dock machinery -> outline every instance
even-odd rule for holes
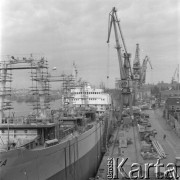
[[[122,116],[123,107],[129,107],[130,109],[130,113],[131,117],[133,116],[132,107],[132,82],[133,78],[132,73],[130,61],[130,55],[127,50],[121,28],[120,23],[120,22],[117,15],[117,11],[115,7],[114,6],[112,10],[109,14],[109,18],[108,35],[107,43],[109,43],[111,32],[112,26],[113,24],[115,37],[116,44],[116,48],[118,57],[120,73],[120,80],[121,94],[120,113],[120,121]],[[120,41],[119,39],[121,39],[121,44],[120,46]],[[120,34],[120,38],[119,37]]]
[[[141,75],[140,82],[140,86],[143,86],[141,85],[145,83],[146,76],[147,64],[148,62],[152,70],[152,66],[150,60],[148,56],[147,55],[143,61],[141,68]]]
[[[175,70],[171,81],[171,87],[172,85],[171,89],[177,89],[173,86],[177,83],[178,91],[179,89],[179,63]],[[177,80],[176,82],[176,78],[177,76]]]
[[[140,87],[141,71],[140,57],[139,48],[139,44],[136,44],[135,58],[133,62],[133,105],[136,105],[137,97],[138,90]]]

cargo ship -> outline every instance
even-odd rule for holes
[[[93,88],[88,84],[86,83],[80,86],[77,85],[73,87],[65,88],[66,90],[69,89],[63,99],[63,107],[48,111],[47,108],[47,87],[48,87],[46,83],[50,81],[47,77],[51,77],[41,69],[47,69],[46,62],[43,58],[36,60],[32,57],[28,58],[16,59],[12,56],[7,62],[2,62],[0,67],[1,71],[1,96],[0,131],[0,180],[43,180],[47,179],[52,180],[87,180],[95,175],[101,160],[102,152],[102,148],[105,146],[108,135],[108,129],[111,124],[110,120],[111,106],[111,99],[109,94],[105,93],[100,89]],[[35,109],[37,113],[21,118],[13,116],[5,116],[4,111],[9,108],[10,110],[10,102],[6,102],[5,97],[10,94],[7,87],[8,78],[10,78],[7,71],[15,70],[18,69],[33,69],[34,73],[32,71],[32,79],[36,81],[36,87],[33,91],[37,97],[38,102]],[[69,81],[69,78],[65,83],[67,85]],[[66,79],[64,75],[62,79]],[[71,80],[75,77],[71,76]]]

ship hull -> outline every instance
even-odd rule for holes
[[[101,159],[101,147],[103,136],[104,130],[104,126],[103,122],[96,124],[90,129],[77,137],[75,137],[70,140],[57,145],[51,147],[38,150],[23,150],[17,149],[6,152],[0,153],[0,161],[6,161],[5,165],[0,167],[0,180],[43,180],[47,179],[52,180],[88,180],[88,178],[93,177],[96,172]]]
[[[86,155],[70,166],[59,172],[48,179],[49,180],[87,180],[91,177],[94,177],[99,166],[101,158],[100,146],[100,142],[98,142],[96,146],[94,146],[92,150],[86,154]]]

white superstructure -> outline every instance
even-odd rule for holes
[[[108,93],[104,93],[104,91],[103,89],[99,89],[93,88],[87,83],[86,83],[81,87],[76,87],[76,88],[72,90],[73,97],[72,101],[74,105],[81,107],[85,106],[90,107],[95,107],[97,108],[97,112],[100,116],[111,104],[111,98],[109,94]]]

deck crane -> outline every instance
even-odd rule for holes
[[[132,72],[130,62],[130,55],[127,51],[124,38],[122,32],[120,24],[120,21],[118,20],[117,11],[115,7],[114,6],[112,10],[109,14],[109,18],[108,35],[107,43],[109,43],[111,33],[112,25],[113,23],[115,37],[116,43],[116,48],[118,57],[120,73],[121,91],[121,96],[120,113],[120,121],[122,114],[123,106],[129,106],[130,110],[130,114],[131,116],[133,115],[132,110],[132,77],[133,79]],[[122,44],[121,46],[120,44],[118,32],[118,30],[121,38]]]
[[[146,75],[147,64],[148,62],[152,70],[152,66],[148,56],[147,55],[143,61],[141,68],[141,72],[140,85],[144,84],[145,83]]]

